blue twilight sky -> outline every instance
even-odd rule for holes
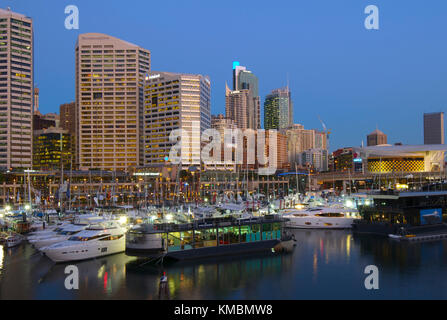
[[[274,1],[254,0],[172,0],[168,1],[140,0],[1,0],[0,7],[26,14],[34,19],[35,37],[35,82],[41,93],[41,112],[57,112],[60,104],[74,100],[74,49],[77,36],[81,33],[95,32],[106,33],[149,49],[152,53],[152,70],[207,74],[212,80],[212,113],[225,113],[225,82],[231,83],[232,61],[236,60],[259,76],[261,103],[270,90],[286,85],[288,75],[294,103],[294,120],[308,128],[320,128],[319,115],[332,132],[330,148],[359,145],[377,126],[388,135],[389,143],[423,144],[423,112],[446,111],[447,103],[447,1],[443,0],[278,0]],[[66,30],[64,8],[71,4],[77,5],[80,11],[80,30]],[[365,7],[371,4],[378,6],[380,13],[380,30],[365,30]]]

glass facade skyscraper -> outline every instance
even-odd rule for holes
[[[283,88],[281,89],[276,89],[271,92],[271,94],[267,95],[264,105],[264,126],[266,130],[274,129],[278,130],[287,128],[293,125],[293,109],[290,90],[287,88]]]

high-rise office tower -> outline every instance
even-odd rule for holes
[[[439,112],[437,113],[428,113],[424,114],[424,144],[445,144],[444,117],[444,112]]]
[[[244,129],[250,128],[249,121],[250,117],[249,112],[249,107],[252,100],[252,97],[249,90],[231,91],[226,84],[226,117],[234,122],[237,128]]]
[[[201,140],[200,133],[211,127],[211,85],[210,80],[207,76],[165,72],[151,72],[146,78],[144,91],[145,95],[144,128],[145,151],[144,164],[149,165],[166,163],[169,158],[171,148],[177,143],[169,140],[172,130],[184,129],[191,139],[181,138],[181,160],[182,166],[187,167],[192,164],[200,166],[201,158]]]
[[[264,126],[266,130],[274,129],[278,130],[285,129],[293,125],[293,110],[290,90],[287,88],[282,88],[280,89],[275,89],[266,97],[264,105]]]
[[[70,141],[71,145],[70,147],[71,153],[70,166],[76,169],[78,164],[77,160],[76,149],[77,144],[76,140],[77,138],[78,124],[77,120],[76,103],[73,102],[60,105],[60,128],[66,131],[70,136]]]
[[[33,26],[32,19],[23,15],[7,10],[0,9],[0,168],[4,169],[17,168],[32,168],[32,152],[33,136],[32,129],[33,107]]]
[[[104,34],[94,33],[80,35],[76,47],[76,105],[78,124],[77,149],[78,161],[80,169],[88,169],[117,170],[126,171],[131,167],[140,166],[143,161],[142,117],[143,109],[143,88],[145,76],[150,70],[150,51],[122,40]]]
[[[246,70],[246,67],[240,66],[238,62],[233,62],[233,88],[232,92],[226,85],[226,117],[234,120],[238,127],[242,129],[259,129],[261,124],[260,119],[260,100],[258,86],[258,78],[250,71]]]

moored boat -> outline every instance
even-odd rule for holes
[[[289,220],[286,224],[286,227],[290,228],[307,229],[351,229],[354,221],[359,218],[358,210],[341,206],[326,206],[324,207],[317,207],[304,210],[291,209],[284,211],[283,216]]]
[[[71,237],[67,240],[47,247],[41,248],[41,251],[52,260],[56,262],[80,261],[118,253],[125,251],[125,229],[115,222],[103,222],[93,226],[91,226]]]
[[[147,224],[137,226],[129,230],[126,236],[126,254],[133,256],[153,257],[160,256],[177,260],[193,259],[212,256],[241,254],[251,252],[271,250],[282,241],[284,223],[285,219],[277,215],[268,215],[263,217],[252,217],[245,219],[238,219],[234,217],[204,219],[186,224],[163,224],[155,225]]]
[[[6,233],[3,233],[0,237],[0,241],[6,248],[10,248],[15,247],[21,244],[23,240],[24,239],[22,235],[16,233],[10,232]]]

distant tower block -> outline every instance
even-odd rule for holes
[[[378,129],[376,129],[376,130],[367,136],[367,145],[370,146],[384,145],[387,144],[387,135]]]
[[[444,113],[442,112],[437,113],[428,113],[424,114],[424,144],[428,145],[431,144],[445,144],[444,117]]]

